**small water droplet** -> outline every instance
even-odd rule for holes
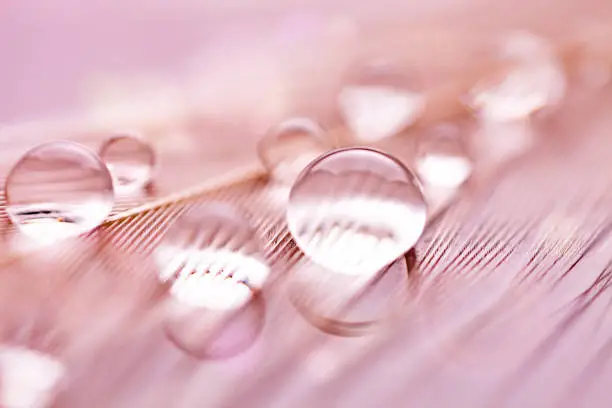
[[[424,99],[422,91],[422,85],[415,80],[399,72],[385,62],[374,62],[364,68],[351,78],[339,93],[338,100],[340,111],[354,135],[360,142],[369,143],[378,141],[394,135],[417,120],[424,108]]]
[[[452,125],[441,125],[436,127],[422,137],[420,141],[416,157],[416,165],[417,173],[424,184],[427,185],[449,188],[456,188],[460,186],[469,178],[472,168],[472,163],[456,127]]]
[[[115,193],[119,195],[123,195],[130,194],[141,191],[151,180],[156,161],[155,152],[152,146],[141,137],[135,135],[125,134],[113,136],[106,140],[100,149],[100,157],[106,164],[113,178]]]
[[[253,342],[263,323],[263,304],[258,294],[269,275],[269,266],[264,258],[256,231],[244,217],[232,207],[219,203],[208,203],[191,208],[177,219],[156,250],[155,257],[159,270],[159,279],[170,284],[170,300],[167,320],[165,326],[169,338],[186,352],[199,357],[218,357],[243,350]]]
[[[421,182],[431,207],[438,207],[448,201],[469,178],[473,169],[473,163],[462,140],[459,128],[451,123],[436,126],[423,134],[419,141],[415,158],[415,170]]]
[[[290,193],[286,217],[289,229],[299,248],[316,263],[334,272],[368,278],[409,250],[421,236],[427,220],[427,207],[418,182],[411,172],[396,159],[384,153],[369,148],[351,148],[335,150],[316,159],[299,176]]]
[[[330,144],[325,140],[325,132],[315,121],[305,118],[294,118],[283,122],[272,129],[270,133],[259,142],[258,151],[261,162],[274,179],[282,184],[291,185],[303,169],[314,159],[331,148]]]
[[[97,155],[85,147],[69,141],[56,141],[40,145],[27,152],[14,166],[7,177],[6,187],[7,212],[13,224],[26,236],[40,243],[51,243],[57,240],[76,236],[94,229],[109,215],[113,205],[113,188],[111,176],[107,168]]]
[[[499,72],[482,80],[472,89],[468,98],[468,104],[478,115],[483,121],[498,122],[504,122],[522,120],[543,109],[559,104],[564,96],[566,88],[566,81],[564,72],[552,49],[546,41],[528,33],[518,32],[508,36],[502,45],[501,56],[509,64],[506,68]]]

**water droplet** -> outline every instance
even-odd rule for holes
[[[380,62],[369,65],[348,80],[348,84],[342,89],[338,97],[340,111],[354,135],[360,142],[369,143],[378,141],[392,136],[413,123],[422,114],[424,107],[424,98],[418,83],[407,76],[400,73],[386,63]]]
[[[107,168],[97,155],[83,146],[69,141],[56,141],[40,145],[27,152],[14,166],[7,177],[6,184],[7,213],[14,224],[24,235],[38,242],[47,243],[74,236],[90,231],[99,225],[111,211],[113,204],[113,189],[111,176]]]
[[[444,124],[436,126],[423,134],[420,139],[415,159],[415,170],[421,182],[431,208],[435,208],[445,204],[470,177],[473,167],[473,163],[462,140],[458,126],[451,124]]]
[[[409,272],[414,268],[415,252],[410,250],[407,255],[399,258],[373,279],[366,281],[357,276],[352,276],[333,273],[311,263],[303,264],[295,271],[290,291],[290,297],[295,307],[312,325],[329,334],[346,337],[360,336],[371,332],[383,322],[398,314],[412,297],[410,292],[414,290],[416,281],[409,276]]]
[[[2,406],[11,407],[49,407],[57,390],[58,385],[65,375],[65,366],[53,357],[28,349],[8,347],[0,349],[0,399]]]
[[[529,33],[518,32],[508,36],[501,49],[501,56],[509,64],[504,70],[486,78],[480,82],[472,89],[468,98],[468,103],[483,121],[498,122],[504,122],[522,120],[543,109],[560,103],[565,94],[566,81],[563,69],[547,42]]]
[[[303,169],[314,159],[331,148],[330,144],[325,139],[325,131],[315,122],[306,118],[294,118],[283,122],[277,126],[264,138],[259,142],[258,151],[261,162],[274,179],[282,184],[291,185]]]
[[[100,156],[107,166],[113,178],[115,193],[122,195],[130,194],[141,191],[151,181],[152,175],[156,161],[154,148],[142,138],[135,135],[124,134],[111,137],[105,141],[100,150]]]
[[[177,219],[156,250],[155,257],[159,270],[159,279],[170,284],[170,298],[168,316],[165,327],[169,338],[186,352],[199,357],[220,357],[243,350],[254,341],[263,323],[263,303],[258,294],[269,275],[269,267],[263,256],[256,231],[240,213],[231,207],[220,203],[208,203],[191,208]]]
[[[412,248],[423,232],[427,218],[427,207],[418,182],[411,172],[396,159],[384,153],[369,148],[351,148],[335,150],[316,159],[302,172],[291,190],[286,216],[289,229],[299,248],[316,263],[334,272],[368,278]]]

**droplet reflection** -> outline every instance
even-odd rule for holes
[[[424,99],[419,85],[405,75],[399,72],[387,63],[380,62],[368,65],[354,75],[342,89],[338,97],[340,111],[356,139],[363,143],[372,143],[394,135],[405,127],[411,125],[422,113],[424,106]]]
[[[157,249],[155,255],[161,280],[170,284],[170,297],[168,315],[165,328],[169,338],[188,353],[200,357],[225,357],[229,353],[238,352],[251,345],[263,324],[263,303],[258,294],[269,274],[269,267],[264,259],[256,232],[242,215],[232,207],[219,203],[208,203],[191,208],[177,219]]]
[[[415,251],[409,251],[406,255],[399,258],[369,281],[365,281],[354,276],[336,274],[312,264],[303,264],[296,270],[290,292],[292,302],[305,319],[322,331],[336,336],[349,337],[366,335],[383,323],[402,313],[406,304],[413,299],[412,292],[416,287],[416,276],[410,274],[415,264]]]
[[[333,151],[313,161],[302,173],[291,190],[286,216],[289,229],[299,248],[317,264],[333,272],[361,277],[367,279],[414,246],[424,230],[427,218],[427,207],[418,182],[409,170],[393,157],[375,150],[364,148],[352,148]]]
[[[106,164],[113,178],[115,192],[120,195],[130,194],[141,191],[151,180],[153,171],[155,164],[155,152],[152,146],[140,137],[135,135],[124,134],[114,136],[105,141],[100,150],[100,157]]]
[[[325,140],[325,132],[317,123],[307,118],[294,118],[283,122],[272,129],[268,135],[259,142],[258,149],[260,160],[274,180],[285,185],[291,185],[300,173],[311,161],[331,148],[330,143]]]
[[[107,168],[97,155],[85,147],[69,141],[56,141],[40,145],[27,152],[14,166],[7,177],[6,184],[7,213],[15,226],[26,236],[39,243],[51,243],[64,238],[73,237],[92,230],[102,222],[111,211],[113,204],[113,188],[111,176]]]

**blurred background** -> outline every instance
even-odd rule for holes
[[[249,4],[233,1],[126,1],[122,2],[90,1],[86,3],[75,1],[48,2],[31,0],[11,1],[2,2],[0,51],[3,58],[0,87],[3,91],[0,119],[5,123],[46,118],[52,115],[67,115],[101,102],[108,93],[117,97],[157,86],[168,92],[198,92],[194,81],[214,82],[259,77],[259,83],[242,90],[245,98],[260,98],[262,93],[273,99],[279,86],[293,87],[305,81],[297,72],[281,86],[277,70],[293,72],[308,63],[314,70],[331,66],[337,69],[325,73],[326,80],[332,82],[334,73],[347,63],[347,55],[364,46],[364,41],[398,56],[409,55],[432,64],[453,52],[467,56],[470,52],[446,47],[428,49],[418,44],[434,41],[436,37],[448,37],[468,48],[476,44],[484,47],[491,37],[509,27],[531,29],[560,38],[576,36],[598,24],[606,24],[611,11],[604,1],[541,0],[520,2],[450,1],[407,2],[386,0],[379,3],[343,1],[322,2],[265,1]],[[308,75],[307,84],[322,87],[316,76]],[[217,97],[232,99],[238,97],[229,91]],[[464,63],[460,58],[453,58],[455,64]]]
[[[17,260],[5,249],[0,300],[6,319],[0,319],[2,342],[62,357],[67,366],[26,364],[0,353],[0,389],[17,389],[37,372],[71,373],[47,405],[15,402],[5,408],[74,407],[186,408],[197,407],[422,407],[608,407],[609,318],[611,173],[609,169],[610,87],[612,5],[603,0],[459,1],[455,0],[407,1],[188,0],[92,1],[4,0],[0,6],[0,169],[2,179],[27,148],[62,137],[96,149],[115,132],[135,131],[154,147],[158,167],[151,196],[118,199],[109,219],[75,246],[66,245],[60,251],[65,257],[51,261],[44,251]],[[298,115],[314,118],[344,147],[359,144],[338,113],[336,97],[356,64],[380,56],[395,61],[402,70],[416,73],[411,84],[425,95],[426,109],[415,125],[375,144],[411,167],[415,157],[415,141],[439,122],[458,124],[460,138],[486,144],[484,157],[496,146],[515,144],[506,128],[487,128],[462,98],[478,80],[498,71],[500,40],[511,30],[527,30],[549,41],[567,76],[568,96],[552,111],[533,118],[537,142],[507,163],[496,155],[490,168],[476,157],[474,183],[435,211],[415,249],[393,263],[373,305],[401,288],[408,300],[395,325],[365,336],[358,323],[346,337],[339,328],[316,328],[318,320],[294,305],[292,287],[316,300],[326,280],[296,287],[292,278],[301,255],[284,224],[285,207],[258,152],[259,142],[279,122]],[[169,289],[157,281],[151,253],[182,212],[213,198],[247,210],[248,220],[263,237],[272,272],[249,324],[215,342],[245,346],[232,358],[197,358],[164,340],[158,302]],[[3,234],[12,230],[3,210]],[[596,70],[582,72],[585,60]],[[594,79],[604,69],[604,82]],[[366,316],[375,307],[366,302]],[[483,128],[490,137],[477,136]]]

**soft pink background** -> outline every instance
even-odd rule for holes
[[[252,56],[240,52],[270,41],[288,29],[298,36],[314,38],[323,17],[340,16],[359,19],[365,37],[384,43],[386,35],[401,35],[402,28],[414,24],[426,25],[431,21],[467,26],[474,31],[477,24],[490,27],[482,30],[483,37],[507,24],[531,27],[553,27],[556,32],[587,23],[595,17],[602,20],[608,13],[605,0],[538,0],[534,1],[448,0],[413,1],[387,0],[373,2],[342,0],[329,1],[267,0],[252,1],[224,0],[203,1],[193,0],[130,0],[126,1],[78,0],[3,0],[0,6],[0,123],[32,119],[73,110],[82,105],[85,85],[92,76],[111,74],[118,76],[154,71],[180,76],[180,69],[193,53],[214,49],[223,50],[231,36],[237,60],[248,64]],[[398,27],[383,35],[381,25]],[[319,47],[331,47],[324,41],[320,41]],[[237,67],[227,66],[228,73]]]

